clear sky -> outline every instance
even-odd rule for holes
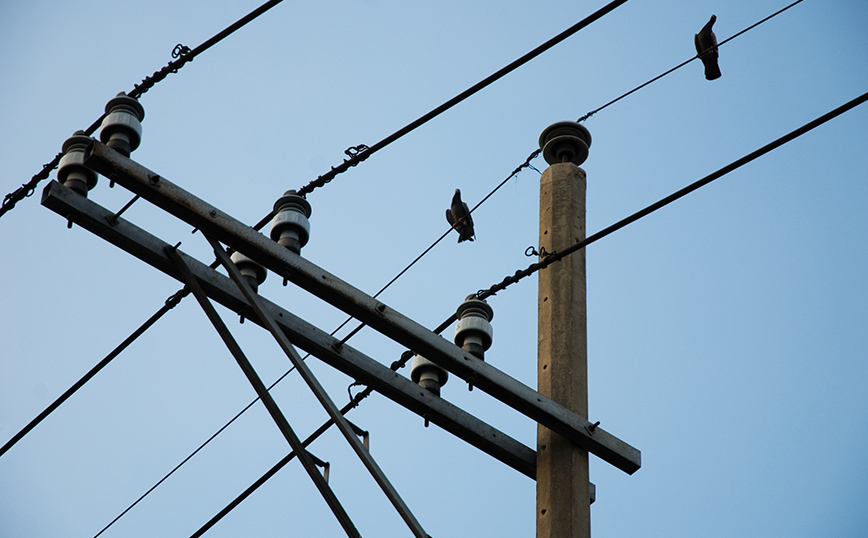
[[[864,105],[587,248],[590,419],[642,451],[642,468],[631,476],[592,456],[591,478],[598,488],[591,522],[595,537],[861,537],[868,536],[866,443],[868,439],[868,211],[868,105]],[[144,94],[143,142],[132,158],[239,219],[255,224],[286,189],[300,187],[341,162],[345,148],[378,141],[600,8],[605,2],[532,1],[412,2],[385,0],[298,2],[287,0]],[[789,0],[632,0],[599,21],[310,194],[312,236],[302,255],[369,294],[376,292],[447,229],[444,212],[456,187],[473,206],[533,152],[541,129],[558,120],[573,120],[694,55],[693,36],[714,12],[720,41],[789,4]],[[721,79],[708,82],[698,60],[590,118],[585,124],[594,137],[588,160],[588,232],[595,232],[868,91],[867,4],[864,0],[807,0],[720,48]],[[254,398],[255,394],[195,302],[186,299],[0,460],[0,538],[93,536]],[[257,1],[47,2],[0,2],[0,195],[28,181],[74,131],[91,125],[109,99],[167,63],[178,42],[193,48],[259,5]],[[43,185],[0,220],[0,444],[9,439],[160,307],[180,284],[38,204]],[[371,434],[371,452],[430,536],[534,536],[535,482],[380,396],[373,395],[347,416]],[[523,252],[538,241],[538,172],[524,170],[475,211],[477,241],[458,245],[453,233],[381,296],[383,302],[432,329],[448,317],[467,294],[483,289],[533,262]],[[290,450],[260,404],[256,405],[102,535],[109,537],[189,536]],[[297,461],[292,463],[210,531],[207,536],[343,536],[343,532]],[[411,536],[409,531],[336,430],[329,430],[310,450],[331,465],[330,483],[363,536]],[[528,385],[536,387],[536,277],[493,296],[495,341],[485,360]],[[452,376],[442,396],[535,448],[535,423]],[[186,225],[140,200],[125,217],[208,264],[213,259],[205,240]],[[271,274],[260,292],[330,333],[346,315]],[[270,383],[291,366],[267,333],[220,310],[263,379]],[[327,418],[295,373],[276,387],[274,396],[302,438]],[[388,366],[404,348],[365,328],[349,344]],[[309,362],[338,405],[346,404],[349,379],[313,358]],[[90,199],[118,210],[132,195],[101,178]]]

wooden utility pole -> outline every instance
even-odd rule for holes
[[[586,420],[588,414],[587,379],[587,326],[585,252],[580,250],[539,272],[538,323],[538,391]],[[544,156],[550,166],[541,176],[539,249],[541,257],[566,248],[585,238],[585,214],[586,174],[579,166],[587,156],[591,138],[587,130],[576,122],[560,122],[549,127],[541,134],[540,143]],[[588,451],[539,424],[537,451],[537,538],[590,538],[590,509]]]

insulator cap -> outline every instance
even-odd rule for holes
[[[549,165],[565,162],[571,162],[579,167],[587,159],[591,142],[591,135],[587,128],[577,122],[569,121],[560,121],[552,124],[544,129],[539,138],[539,145],[542,150],[544,158]]]
[[[311,207],[305,198],[297,194],[296,190],[288,190],[274,204],[275,215],[271,223],[270,238],[299,255],[301,248],[309,241],[310,229],[309,218],[311,214]]]
[[[236,265],[240,272],[246,279],[248,283],[254,291],[258,291],[258,286],[265,281],[267,274],[265,267],[243,254],[236,251],[230,257],[231,261]]]
[[[438,365],[419,355],[415,355],[411,364],[411,380],[427,390],[439,396],[441,387],[448,381],[448,372]]]
[[[76,131],[74,135],[66,140],[62,146],[63,156],[59,162],[57,178],[65,186],[85,196],[89,190],[93,189],[97,183],[97,173],[83,165],[86,147],[92,142],[91,138],[85,135],[83,131]]]
[[[128,157],[132,151],[140,145],[142,132],[141,122],[145,114],[142,105],[135,99],[122,92],[107,103],[105,109],[106,115],[103,120],[99,139],[108,146]]]
[[[469,295],[457,310],[458,323],[456,324],[454,340],[455,344],[480,359],[484,360],[484,352],[491,347],[493,340],[493,328],[489,322],[493,317],[493,309],[483,300],[478,298],[474,295]]]

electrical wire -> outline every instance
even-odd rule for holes
[[[177,305],[189,292],[185,287],[167,299],[162,307],[96,365],[16,434],[0,448],[0,458],[51,413],[55,410],[122,352],[166,313]]]
[[[255,404],[259,401],[258,397],[248,404],[223,426],[202,443],[198,447],[131,504],[100,530],[93,538],[96,538],[102,534],[118,521],[122,517],[133,508],[197,454],[214,439],[239,418]],[[293,371],[294,367],[283,374],[266,389],[269,391]],[[307,446],[307,440],[303,446]]]
[[[362,146],[360,150],[353,152],[348,149],[349,158],[339,165],[298,190],[298,194],[303,196],[317,188],[327,184],[336,176],[363,161],[379,150],[393,142],[449,109],[543,53],[612,11],[627,2],[627,0],[614,0],[590,15],[506,66],[414,121],[370,147]]]
[[[236,507],[273,476],[297,455],[292,451],[273,466],[250,486],[195,532],[189,538],[197,538],[201,536],[211,528],[232,510]],[[316,430],[301,443],[305,448],[327,431],[330,426],[335,423],[330,417]],[[374,391],[369,387],[358,394],[346,405],[339,412],[344,415],[354,408],[363,400]]]
[[[602,110],[643,88],[681,68],[700,57],[701,53],[697,53],[696,55],[655,77],[638,86],[579,118],[576,122],[583,122]],[[765,22],[773,18],[803,1],[804,0],[797,0],[783,8],[735,34],[717,44],[718,48],[730,41]]]
[[[141,84],[135,84],[133,89],[127,95],[137,99],[170,74],[175,73],[193,59],[284,0],[270,0],[201,44],[192,50],[180,44],[176,46],[172,54],[175,59],[159,70],[142,80]],[[51,171],[57,167],[63,155],[61,151],[25,184],[5,196],[0,207],[0,217],[12,209],[20,201],[27,197],[31,197],[40,181],[48,178]],[[100,126],[105,116],[104,113],[82,133],[87,136],[93,134]]]

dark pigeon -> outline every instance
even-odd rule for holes
[[[705,76],[707,80],[715,80],[721,76],[721,72],[718,64],[718,43],[715,35],[711,29],[716,20],[716,16],[712,14],[709,22],[695,36],[695,47],[698,54],[705,67]]]
[[[472,218],[467,204],[462,201],[460,195],[460,190],[456,189],[452,200],[450,209],[446,209],[446,218],[449,223],[459,234],[458,243],[462,242],[466,240],[473,241],[475,235]]]

